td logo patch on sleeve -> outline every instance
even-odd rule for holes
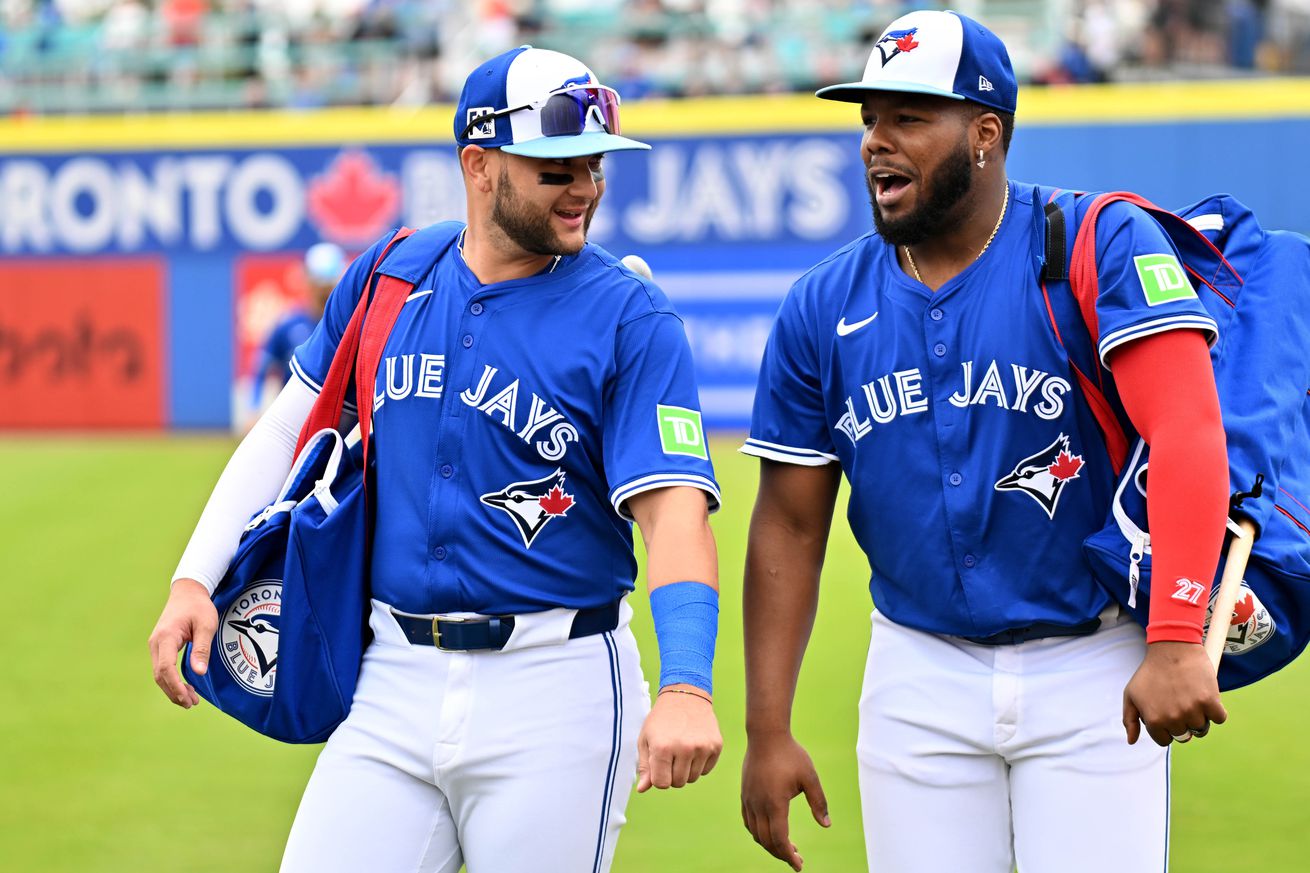
[[[708,460],[701,420],[701,414],[695,410],[673,406],[657,405],[657,411],[662,449],[665,454],[686,455]]]
[[[1148,305],[1153,306],[1197,296],[1176,256],[1172,254],[1147,254],[1134,257],[1134,263]]]

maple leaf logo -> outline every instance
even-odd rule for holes
[[[998,491],[1017,491],[1032,497],[1053,521],[1061,494],[1070,481],[1080,478],[1079,473],[1085,463],[1083,457],[1072,453],[1069,437],[1061,433],[1050,445],[1018,462],[1012,470],[995,483],[994,488]]]
[[[880,54],[882,65],[886,66],[889,61],[900,53],[910,51],[921,45],[914,39],[918,28],[911,28],[903,30],[888,31],[875,44]]]
[[[1066,450],[1060,453],[1048,469],[1052,476],[1058,480],[1066,480],[1077,478],[1084,462],[1081,456],[1074,456]]]
[[[562,488],[567,474],[558,468],[552,473],[539,479],[512,483],[499,491],[481,495],[480,500],[484,505],[503,511],[511,520],[520,533],[525,547],[530,548],[535,539],[552,520],[563,517],[576,502],[573,495],[566,493]]]
[[[1235,603],[1231,619],[1231,624],[1235,626],[1244,624],[1251,619],[1255,612],[1256,606],[1254,595],[1249,591],[1243,593],[1243,596]]]
[[[920,45],[914,38],[913,31],[903,36],[896,40],[896,46],[899,51],[904,52],[909,52]]]
[[[540,507],[549,516],[564,516],[575,502],[572,496],[562,491],[560,486],[556,485],[546,495],[540,499]]]
[[[372,242],[394,223],[400,205],[400,184],[393,174],[382,172],[369,154],[362,150],[356,149],[343,152],[334,160],[325,172],[313,178],[309,183],[307,211],[310,219],[324,238],[345,244],[366,244]]]

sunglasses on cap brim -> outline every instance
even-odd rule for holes
[[[604,85],[572,85],[549,94],[543,98],[520,106],[499,110],[473,117],[461,133],[460,138],[465,139],[476,126],[490,119],[505,116],[526,109],[539,109],[542,134],[546,137],[575,136],[584,133],[588,117],[594,113],[605,132],[616,136],[620,134],[619,108],[620,98],[616,91]]]

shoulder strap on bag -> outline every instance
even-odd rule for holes
[[[388,254],[400,242],[415,232],[406,226],[396,233],[379,256],[361,293],[359,301],[336,349],[327,376],[310,413],[300,431],[295,452],[297,457],[311,436],[325,428],[336,428],[340,423],[350,379],[360,348],[361,331],[370,303],[369,291],[379,268]],[[367,403],[360,403],[361,414]],[[371,390],[362,396],[371,396]]]
[[[1111,465],[1117,477],[1127,458],[1129,448],[1127,435],[1114,410],[1105,395],[1100,365],[1096,358],[1098,327],[1095,309],[1097,292],[1094,233],[1095,217],[1102,205],[1095,200],[1080,223],[1077,219],[1078,194],[1055,189],[1050,195],[1045,206],[1046,224],[1046,258],[1041,274],[1041,288],[1048,316],[1057,340],[1066,351],[1070,367],[1103,435]],[[1070,286],[1091,342],[1093,379],[1072,359],[1054,313],[1047,283],[1065,283]],[[1087,255],[1087,238],[1091,235],[1091,288],[1087,288],[1087,264],[1079,264],[1079,258]],[[1075,229],[1072,259],[1068,257],[1068,227],[1071,221]],[[1086,303],[1090,299],[1090,320]]]
[[[366,314],[362,328],[355,374],[363,463],[367,471],[370,443],[373,389],[385,344],[401,310],[417,282],[421,280],[455,242],[464,226],[455,222],[445,222],[415,231],[405,228],[401,231],[409,242],[398,247],[390,259],[385,252],[375,269],[379,280],[373,303]]]
[[[371,430],[373,385],[387,339],[403,305],[415,286],[455,242],[463,228],[459,222],[446,222],[416,230],[406,227],[397,232],[376,261],[335,354],[322,390],[299,436],[297,454],[313,434],[324,428],[335,428],[339,425],[352,369],[354,373],[363,462],[367,470]]]
[[[1095,195],[1077,227],[1069,260],[1067,280],[1095,350],[1099,344],[1099,321],[1096,310],[1099,288],[1096,257],[1096,220],[1103,209],[1113,202],[1126,202],[1141,208],[1158,221],[1179,250],[1184,268],[1193,279],[1206,285],[1226,301],[1243,281],[1219,249],[1187,221],[1132,192],[1118,191]],[[1095,383],[1071,361],[1076,377],[1103,433],[1112,465],[1117,475],[1121,471],[1128,454],[1128,442],[1123,428],[1103,392],[1103,387]],[[1046,296],[1046,281],[1061,278],[1050,270],[1057,257],[1062,267],[1065,233],[1062,226],[1058,233],[1051,230],[1052,214],[1060,214],[1055,221],[1065,224],[1065,213],[1056,201],[1058,193],[1051,196],[1046,208],[1048,231],[1047,267],[1043,271],[1042,293]],[[1047,296],[1047,308],[1058,339],[1060,334]],[[1059,253],[1053,253],[1049,247],[1054,242],[1060,243]],[[1099,382],[1101,367],[1096,368]]]

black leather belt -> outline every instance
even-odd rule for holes
[[[1067,637],[1088,635],[1096,631],[1101,626],[1101,619],[1097,617],[1076,625],[1061,625],[1044,622],[1040,622],[1027,626],[1009,629],[985,637],[961,637],[972,643],[991,646],[1011,645],[1033,640],[1057,637]]]
[[[432,645],[444,651],[502,650],[514,630],[516,620],[514,616],[496,616],[469,619],[416,616],[403,614],[392,610],[392,615],[410,643],[416,645]],[[615,602],[601,607],[577,610],[568,638],[573,639],[610,631],[618,626],[620,601]]]

